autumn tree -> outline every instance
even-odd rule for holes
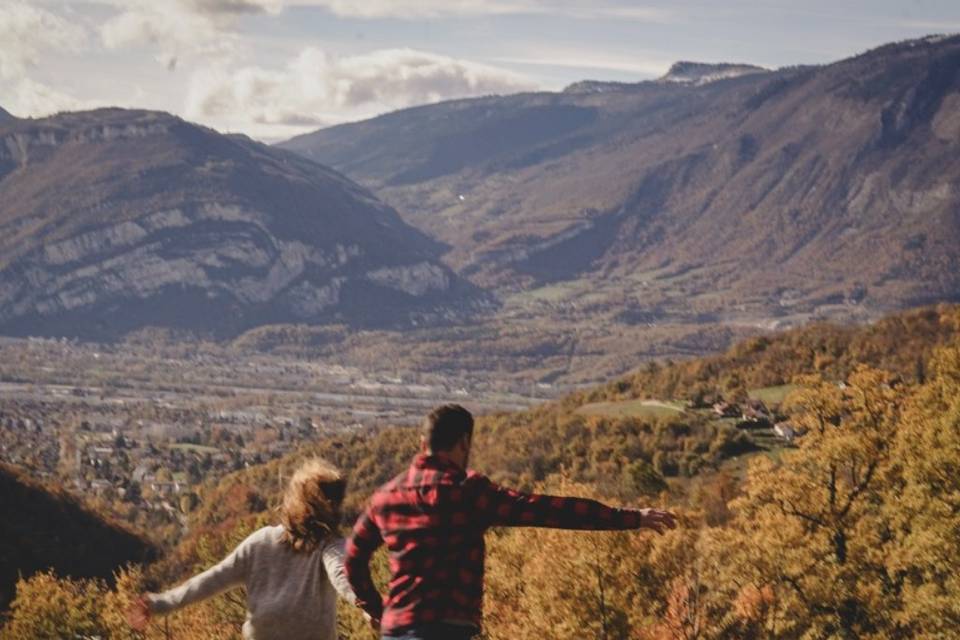
[[[662,612],[671,581],[683,572],[691,559],[695,529],[681,528],[659,537],[649,532],[574,532],[551,529],[512,528],[489,533],[485,598],[485,629],[488,640],[503,640],[521,638],[585,638],[607,640],[633,637],[639,629],[654,624]],[[554,493],[601,498],[588,486],[560,479],[542,488]]]
[[[903,606],[897,617],[912,638],[960,638],[960,348],[952,347],[937,352],[931,364],[932,376],[914,395],[905,410],[903,420],[896,439],[895,456],[902,479],[902,492],[899,500],[890,501],[887,505],[889,515],[896,528],[897,540],[889,564],[902,583]]]
[[[745,495],[733,503],[738,516],[728,529],[714,532],[714,547],[729,555],[718,574],[715,587],[732,603],[742,599],[747,590],[770,594],[764,625],[770,637],[883,638],[898,627],[890,614],[897,608],[897,596],[886,561],[892,542],[884,504],[892,498],[888,478],[899,410],[899,392],[890,385],[889,374],[860,367],[843,387],[816,377],[803,379],[804,387],[788,398],[787,407],[797,425],[806,431],[796,452],[785,452],[779,462],[766,457],[755,459],[744,486]]]

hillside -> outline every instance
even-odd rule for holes
[[[786,445],[771,437],[770,427],[737,427],[737,420],[718,419],[709,406],[716,400],[741,395],[765,398],[774,414],[783,417],[782,402],[799,376],[818,374],[831,381],[848,380],[860,365],[875,367],[910,384],[924,382],[934,350],[960,342],[960,305],[942,305],[895,314],[868,326],[857,327],[820,324],[741,341],[722,354],[675,363],[652,363],[599,387],[583,390],[527,411],[479,417],[472,463],[493,477],[528,489],[560,472],[575,481],[587,482],[607,495],[634,498],[659,485],[657,475],[677,479],[682,493],[682,479],[715,472],[733,459]],[[297,455],[235,473],[205,490],[201,507],[191,515],[192,544],[204,533],[229,531],[239,519],[250,515],[249,505],[260,505],[254,514],[266,513],[279,497],[278,477],[287,477],[303,456],[320,455],[349,472],[350,490],[346,505],[347,519],[354,518],[370,491],[400,470],[415,451],[419,437],[415,427],[395,427],[368,434],[331,437],[305,447]],[[656,472],[645,478],[649,486],[634,476],[651,468]]]
[[[0,108],[0,122],[9,121],[15,119],[12,115],[1,107]]]
[[[332,127],[288,141],[280,146],[337,168],[375,191],[410,223],[451,246],[444,261],[479,284],[495,287],[516,312],[565,318],[588,309],[594,325],[606,325],[608,335],[638,323],[686,322],[787,325],[823,318],[875,317],[887,310],[960,297],[960,193],[953,187],[960,179],[960,36],[930,38],[885,46],[831,65],[767,70],[747,66],[680,63],[662,80],[632,84],[579,82],[560,93],[537,93],[456,101],[404,110],[363,122]]]
[[[284,151],[267,147],[241,136],[225,136],[163,113],[107,109],[32,120],[13,120],[0,125],[0,331],[9,335],[62,335],[111,340],[148,325],[191,331],[197,335],[228,336],[265,323],[338,321],[355,326],[403,326],[411,321],[438,320],[485,299],[482,294],[437,262],[440,245],[403,223],[393,210],[338,173]]]
[[[99,578],[112,581],[114,572],[127,564],[144,562],[156,557],[156,549],[142,538],[102,519],[82,506],[65,492],[56,493],[25,477],[13,467],[0,466],[0,501],[3,505],[3,517],[0,521],[0,610],[4,609],[12,598],[18,576],[28,577],[40,571],[52,569],[59,575],[77,578]]]
[[[934,350],[960,342],[960,308],[956,305],[939,305],[911,310],[886,317],[867,326],[846,326],[818,323],[779,334],[757,336],[737,343],[724,353],[663,366],[653,363],[605,385],[573,394],[564,400],[564,405],[636,398],[665,397],[693,401],[697,396],[723,394],[739,388],[754,389],[789,385],[797,376],[820,374],[834,380],[845,380],[862,364],[888,371],[903,380],[921,382],[926,376],[926,365]]]
[[[648,365],[634,375],[531,411],[482,417],[477,425],[474,466],[511,485],[598,498],[610,503],[636,506],[663,505],[680,515],[681,526],[661,537],[645,532],[585,533],[518,527],[487,534],[484,635],[497,639],[578,635],[655,638],[761,638],[775,630],[790,637],[950,637],[958,622],[958,516],[960,448],[960,307],[943,305],[892,316],[863,329],[820,325],[744,342],[722,355],[683,363]],[[97,583],[36,578],[23,585],[0,637],[37,637],[56,620],[75,635],[124,635],[123,611],[141,590],[166,586],[223,556],[252,529],[277,519],[276,507],[286,479],[304,456],[323,455],[346,471],[350,485],[345,519],[350,523],[372,489],[405,465],[416,446],[416,429],[403,428],[328,438],[286,458],[246,468],[204,488],[185,540],[144,576],[136,570],[121,577],[114,592]],[[148,631],[148,637],[233,637],[245,618],[241,599],[223,596],[174,614]],[[801,430],[791,442],[771,437],[759,420],[716,417],[709,407],[681,400],[696,386],[732,398],[741,392],[768,398],[774,414]],[[357,609],[345,606],[338,611],[340,634],[353,639],[374,637]],[[791,391],[744,388],[747,383],[778,383],[792,380]],[[382,585],[387,559],[377,554],[373,573]],[[652,396],[673,386],[674,396]]]

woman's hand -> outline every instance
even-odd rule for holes
[[[151,613],[147,598],[147,594],[142,594],[131,604],[126,613],[126,619],[131,628],[137,631],[145,631],[151,617]]]

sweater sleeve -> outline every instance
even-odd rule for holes
[[[252,544],[255,533],[246,539],[219,563],[174,588],[158,594],[147,594],[146,599],[152,613],[159,614],[166,614],[193,603],[212,597],[229,589],[243,584],[246,577]]]
[[[340,597],[351,604],[355,604],[356,598],[348,580],[345,568],[345,541],[341,538],[337,538],[328,544],[322,551],[322,558],[328,579]]]

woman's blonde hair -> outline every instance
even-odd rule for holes
[[[294,550],[308,552],[316,550],[331,536],[335,534],[341,518],[341,505],[345,494],[346,482],[337,468],[320,459],[311,459],[301,465],[290,480],[282,505],[282,523],[285,529],[285,537]]]

